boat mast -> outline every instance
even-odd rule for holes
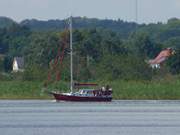
[[[138,0],[136,0],[135,3],[135,21],[137,25],[138,23]]]
[[[72,40],[72,16],[70,16],[70,88],[72,94],[73,92],[73,53]]]

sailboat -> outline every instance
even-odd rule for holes
[[[68,93],[63,93],[55,91],[51,91],[50,94],[52,94],[56,100],[57,101],[84,101],[88,102],[95,101],[110,102],[112,99],[112,88],[108,87],[110,86],[108,85],[105,87],[103,87],[95,89],[79,89],[79,91],[75,92],[74,87],[75,86],[97,86],[97,84],[91,83],[74,83],[73,78],[73,57],[72,34],[72,15],[70,18],[69,28],[70,30],[70,77],[70,92]]]

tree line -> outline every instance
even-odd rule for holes
[[[179,44],[180,38],[180,20],[176,18],[172,18],[165,24],[160,23],[154,24],[143,24],[139,25],[131,22],[124,22],[120,20],[115,21],[111,20],[105,20],[82,18],[73,18],[73,25],[75,26],[73,30],[74,66],[74,79],[78,81],[81,80],[85,81],[96,80],[114,80],[118,79],[129,80],[150,80],[156,78],[162,78],[168,75],[179,75],[180,71],[180,48]],[[51,66],[58,52],[58,48],[62,49],[62,44],[64,39],[63,36],[68,36],[66,20],[58,21],[49,21],[45,22],[35,21],[30,21],[26,20],[19,24],[14,22],[7,25],[3,22],[4,27],[0,27],[0,69],[1,75],[0,79],[8,78],[13,79],[19,78],[23,80],[45,80],[49,70],[52,72],[52,78],[55,78],[57,70],[55,71],[51,70]],[[171,47],[175,49],[176,53],[163,64],[162,68],[157,70],[150,68],[146,61],[154,58],[163,48]],[[20,75],[12,75],[12,62],[13,58],[18,56],[25,57],[25,72]],[[62,80],[69,80],[69,52],[67,47],[64,58],[63,65],[58,65],[57,69],[62,71],[61,76]],[[69,38],[66,42],[68,47]],[[54,22],[56,26],[55,28]],[[47,25],[40,25],[45,24]]]

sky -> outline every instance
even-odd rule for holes
[[[0,0],[0,16],[4,16],[9,17],[18,22],[19,22],[25,19],[37,19],[41,20],[58,19],[64,19],[68,17],[72,14],[72,16],[85,16],[89,18],[110,19],[120,19],[126,21],[136,21],[136,3],[135,5],[136,0]],[[138,0],[137,9],[138,13],[137,22],[140,23],[154,23],[161,22],[165,23],[169,19],[175,17],[180,19],[180,0]]]

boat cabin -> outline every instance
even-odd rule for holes
[[[90,96],[94,96],[93,91],[95,90],[91,89],[81,89],[80,91],[79,89],[79,94],[82,95]]]
[[[112,90],[110,89],[81,89],[81,91],[80,89],[78,93],[81,95],[88,96],[111,96],[112,94]]]

